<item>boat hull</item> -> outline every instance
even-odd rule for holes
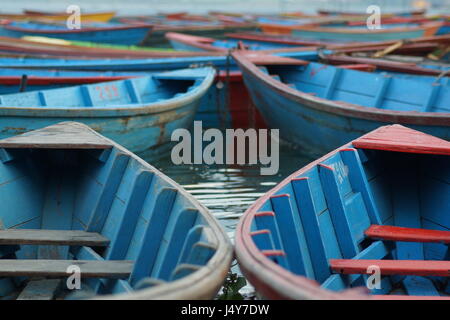
[[[54,32],[50,30],[46,31],[42,30],[37,31],[19,28],[15,28],[8,26],[4,26],[0,31],[0,35],[8,37],[19,38],[29,35],[35,35],[52,38],[78,41],[102,43],[124,45],[134,45],[142,43],[146,38],[150,31],[151,27],[147,26],[126,28],[128,27],[114,28],[106,28],[102,30],[85,30],[81,29],[80,32],[74,32],[70,30],[66,32],[62,32],[59,30]]]
[[[2,148],[9,157],[0,162],[2,185],[0,192],[3,198],[8,198],[9,211],[3,211],[0,215],[3,225],[1,237],[9,242],[0,253],[0,271],[4,276],[6,263],[26,265],[26,275],[18,281],[14,276],[18,270],[11,270],[1,281],[0,296],[20,297],[24,292],[36,296],[36,290],[27,290],[28,284],[35,281],[32,277],[37,267],[42,275],[55,278],[65,278],[68,274],[55,266],[55,261],[80,266],[84,272],[81,289],[73,291],[61,285],[62,296],[69,299],[211,299],[218,291],[229,269],[232,257],[232,249],[228,239],[219,224],[210,213],[183,188],[143,160],[115,142],[100,135],[82,123],[65,122],[0,141]],[[53,293],[48,289],[37,292],[50,299],[59,294],[55,288]],[[115,264],[127,266],[118,274],[111,274]],[[97,264],[96,271],[87,275],[88,264]],[[22,195],[23,202],[17,202],[11,197],[13,193]],[[11,243],[11,235],[20,234]],[[48,243],[59,247],[47,248]],[[94,241],[85,242],[86,237]],[[45,269],[38,266],[46,265]]]
[[[26,107],[12,107],[4,106],[0,108],[0,138],[5,138],[61,122],[68,121],[75,121],[83,123],[100,133],[124,146],[131,151],[148,160],[152,160],[167,154],[170,148],[171,135],[174,130],[180,128],[189,129],[193,123],[196,112],[203,98],[210,88],[214,80],[214,72],[210,72],[193,92],[183,97],[165,100],[155,103],[129,108],[121,107],[103,108],[70,108]]]
[[[383,125],[398,123],[406,126],[450,141],[450,120],[448,114],[438,114],[421,116],[417,113],[403,113],[381,114],[369,108],[364,112],[342,111],[335,107],[333,103],[327,103],[313,98],[309,99],[306,95],[297,95],[290,92],[294,89],[287,89],[285,85],[277,81],[272,82],[255,75],[255,70],[247,64],[238,62],[243,73],[244,80],[254,104],[269,128],[279,129],[281,139],[314,156],[321,155],[355,139],[360,136]]]

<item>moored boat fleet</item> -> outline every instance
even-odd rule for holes
[[[382,14],[377,28],[368,28],[368,13],[321,11],[314,15],[295,12],[273,15],[239,14],[211,11],[207,16],[178,13],[120,17],[111,12],[82,13],[80,28],[67,28],[68,13],[26,10],[23,14],[0,14],[0,196],[6,209],[0,210],[0,299],[212,299],[221,288],[235,254],[244,275],[262,299],[450,299],[450,160],[450,17],[447,13],[432,16],[423,11]],[[197,119],[207,128],[279,129],[279,141],[300,154],[317,159],[285,179],[250,206],[237,225],[234,247],[215,217],[186,190],[148,163],[170,154],[172,134],[178,129],[190,130]],[[75,293],[65,284],[69,269],[81,271],[83,289]]]

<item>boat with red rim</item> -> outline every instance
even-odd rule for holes
[[[279,299],[450,299],[449,268],[450,219],[447,213],[450,194],[450,142],[432,136],[400,125],[391,125],[379,128],[329,153],[294,173],[260,198],[245,212],[238,225],[235,238],[236,254],[241,270],[264,298]]]
[[[241,70],[244,80],[253,102],[270,128],[280,129],[280,138],[314,156],[320,155],[354,139],[362,134],[384,125],[399,123],[450,141],[450,87],[441,84],[402,78],[380,73],[372,73],[346,69],[324,64],[296,59],[265,55],[258,52],[240,52],[236,51],[231,54]]]

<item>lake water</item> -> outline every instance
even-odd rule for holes
[[[1,0],[1,12],[21,12],[23,8],[39,10],[63,11],[70,5],[79,5],[82,11],[103,10],[112,10],[116,11],[120,14],[137,15],[148,15],[160,12],[172,12],[187,11],[191,13],[206,13],[211,10],[254,13],[268,13],[272,14],[285,11],[301,11],[307,13],[313,13],[319,8],[331,10],[341,10],[364,11],[370,5],[379,5],[383,11],[399,11],[408,10],[411,4],[418,2],[420,0],[244,0],[246,1],[238,0],[44,0],[19,0],[9,1]],[[428,0],[431,6],[430,11],[443,11],[446,7],[448,12],[450,6],[450,0]]]

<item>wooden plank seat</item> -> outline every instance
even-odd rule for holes
[[[102,261],[84,260],[47,260],[41,259],[37,260],[31,259],[24,260],[12,259],[0,259],[0,277],[15,277],[19,276],[36,277],[66,277],[71,275],[70,269],[67,271],[70,266],[78,266],[80,269],[82,278],[115,278],[119,279],[129,277],[133,267],[134,263],[133,261],[123,260],[106,260]]]
[[[373,295],[371,298],[375,300],[450,300],[450,296],[430,296],[400,295]]]
[[[370,238],[380,240],[402,241],[405,242],[426,242],[437,243],[450,244],[450,231],[445,231],[425,229],[415,228],[409,228],[393,226],[383,225],[372,225],[365,231],[365,235]]]
[[[100,247],[107,246],[111,241],[98,233],[94,232],[88,232],[76,230],[62,230],[22,229],[8,229],[6,230],[0,230],[0,245],[58,245],[81,246],[96,246]]]
[[[354,259],[331,259],[330,264],[331,270],[336,273],[347,274],[366,274],[369,266],[378,266],[382,275],[404,275],[427,276],[435,276],[450,277],[450,261],[414,260],[376,260]],[[425,242],[450,244],[450,232],[446,231],[411,228],[383,225],[371,225],[365,232],[366,237],[378,240],[382,240],[408,242]]]
[[[450,277],[450,261],[414,260],[369,260],[347,259],[331,259],[330,264],[331,270],[336,273],[347,274],[366,274],[369,267],[372,266],[379,266],[381,275],[406,275],[429,276],[435,276]]]

